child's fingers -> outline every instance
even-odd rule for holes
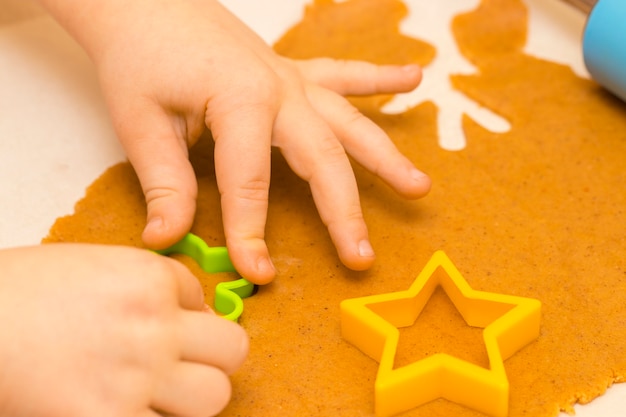
[[[215,167],[217,181],[221,196],[222,216],[227,245],[231,258],[239,273],[251,281],[260,284],[268,283],[276,275],[264,240],[268,203],[271,163],[271,137],[274,118],[274,113],[268,101],[260,101],[257,103],[238,103],[230,108],[227,104],[219,113],[207,115],[207,125],[211,130],[215,143]]]
[[[192,274],[188,268],[178,261],[163,256],[162,259],[166,263],[176,281],[176,293],[177,291],[179,305],[185,310],[204,311],[205,307],[205,300],[203,288],[196,276]]]
[[[292,169],[299,176],[309,182],[315,203],[322,220],[327,227],[343,263],[350,268],[357,270],[367,269],[373,263],[375,256],[369,241],[367,228],[362,214],[356,181],[348,158],[343,148],[328,126],[313,110],[306,102],[304,103],[291,103],[283,107],[277,123],[278,144]],[[281,138],[286,143],[281,146]]]
[[[197,190],[197,186],[194,171],[188,159],[187,143],[180,132],[176,131],[169,116],[157,104],[149,103],[126,108],[126,112],[113,118],[119,138],[126,151],[128,158],[135,170],[143,190],[147,205],[147,223],[142,236],[145,244],[154,249],[161,249],[176,243],[191,227],[195,213]]]
[[[408,92],[416,88],[421,81],[422,73],[420,66],[413,64],[403,66],[397,65],[378,65],[363,61],[347,60],[337,60],[329,58],[318,58],[304,61],[294,61],[307,81],[332,90],[341,95],[368,95],[372,94]]]
[[[396,147],[385,132],[371,120],[364,116],[344,98],[328,90],[313,86],[308,86],[307,93],[314,108],[325,120],[337,136],[348,153],[358,162],[367,169],[378,176],[400,194],[407,198],[420,198],[430,191],[431,182],[428,176],[416,168]]]
[[[185,417],[203,417],[217,415],[228,403],[231,396],[232,388],[228,376],[219,369],[214,367],[184,361],[176,364],[156,385],[151,405],[153,409],[166,415]]]
[[[248,353],[249,343],[247,335],[243,328],[237,324],[214,314],[208,314],[201,312],[183,311],[180,316],[181,348],[181,359],[185,361],[194,362],[213,366],[221,369],[227,374],[232,374],[242,365]]]

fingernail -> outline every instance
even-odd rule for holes
[[[261,257],[263,258],[260,258],[257,265],[259,272],[264,273],[269,273],[273,274],[275,272],[275,268],[270,258],[265,257]]]
[[[406,72],[414,72],[419,70],[419,66],[416,64],[407,64],[409,65],[405,65],[401,68]]]
[[[367,240],[361,240],[358,245],[358,249],[360,257],[373,257],[374,255],[374,251],[369,241]]]
[[[163,225],[163,219],[160,217],[154,217],[149,220],[149,221],[146,226],[146,230],[150,229],[154,229],[155,230],[160,229]]]
[[[410,174],[411,178],[415,181],[421,181],[428,177],[426,174],[414,168],[412,170],[411,168]]]

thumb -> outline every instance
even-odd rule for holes
[[[187,141],[175,131],[170,115],[169,117],[162,108],[147,108],[143,107],[131,113],[126,113],[125,120],[114,122],[121,142],[141,184],[147,205],[147,221],[142,237],[145,244],[152,249],[161,249],[172,245],[182,238],[191,228],[195,214],[197,191],[197,185],[194,171],[188,157]],[[137,117],[127,116],[134,113]]]

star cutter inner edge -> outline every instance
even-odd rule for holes
[[[408,290],[345,300],[341,303],[341,332],[343,338],[379,363],[375,386],[375,412],[377,417],[387,417],[422,405],[438,398],[443,398],[495,417],[504,417],[508,416],[509,386],[503,362],[540,335],[541,303],[535,299],[491,293],[473,290],[443,251],[436,251]],[[488,369],[444,353],[438,353],[394,370],[394,361],[400,333],[398,328],[412,326],[435,290],[440,285],[469,326],[484,328],[483,336],[489,363]],[[446,274],[434,274],[438,267],[442,268]]]
[[[156,252],[162,255],[168,255],[176,253],[187,255],[195,261],[200,267],[204,271],[208,273],[231,272],[238,273],[231,261],[226,247],[210,247],[199,237],[189,232],[177,243],[165,249]],[[254,293],[255,285],[244,278],[237,279],[239,280],[222,282],[216,285],[215,291],[214,304],[216,310],[222,314],[224,318],[236,322],[243,312],[244,306],[243,299],[250,296]]]

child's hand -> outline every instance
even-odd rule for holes
[[[39,247],[0,251],[0,415],[23,416],[102,416],[141,417],[168,415],[201,417],[218,414],[230,399],[231,388],[228,376],[241,365],[248,352],[248,338],[241,327],[214,314],[203,311],[204,303],[201,287],[195,277],[183,266],[175,261],[144,250],[111,246],[52,244]]]
[[[298,62],[279,57],[255,34],[215,0],[178,1],[174,0],[105,0],[42,0],[88,51],[97,67],[116,131],[141,182],[148,206],[148,223],[142,238],[150,247],[161,248],[173,244],[190,229],[195,212],[196,182],[186,151],[208,126],[214,136],[216,175],[221,194],[224,229],[229,252],[236,267],[242,275],[257,283],[268,282],[275,274],[264,239],[270,177],[270,152],[272,146],[279,148],[295,173],[309,182],[316,205],[344,264],[353,269],[367,269],[375,259],[361,210],[356,182],[347,154],[375,173],[406,198],[419,198],[428,192],[431,181],[397,150],[384,132],[350,105],[342,96],[409,91],[417,86],[422,76],[418,66],[377,66],[361,62],[340,62],[326,59]]]

